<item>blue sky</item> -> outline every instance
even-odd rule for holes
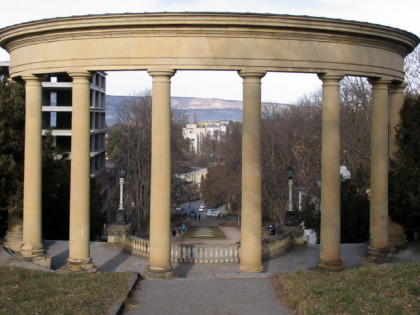
[[[74,0],[70,1],[48,0],[2,0],[0,14],[0,28],[24,22],[41,19],[77,15],[134,12],[178,12],[191,11],[272,13],[279,14],[304,15],[362,21],[390,26],[406,30],[420,36],[420,23],[417,16],[420,11],[420,0],[287,0],[136,0]],[[242,99],[242,79],[234,72],[194,72],[183,71],[177,73],[172,79],[172,96],[212,97],[238,100]],[[321,83],[315,75],[309,75],[269,73],[262,80],[262,97],[263,101],[290,103],[295,101],[304,94],[310,93],[320,87]],[[108,94],[119,95],[127,95],[151,88],[151,78],[144,72],[126,72],[124,73],[109,73],[107,83]],[[0,48],[0,61],[9,59],[8,53]]]

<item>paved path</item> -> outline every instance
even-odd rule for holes
[[[138,314],[261,314],[294,314],[291,310],[281,304],[274,291],[269,279],[187,279],[165,280],[143,281],[140,282],[131,301],[135,308],[127,309],[122,313],[131,315]]]

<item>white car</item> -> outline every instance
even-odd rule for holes
[[[220,216],[220,211],[218,210],[212,209],[208,209],[206,215],[209,216],[213,216],[217,217]]]
[[[203,212],[205,210],[205,206],[203,204],[201,205],[200,205],[198,210],[199,212]]]

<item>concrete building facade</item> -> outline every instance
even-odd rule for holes
[[[55,144],[71,154],[71,138],[72,132],[71,128],[72,118],[72,80],[67,74],[52,74],[45,77],[42,83],[42,135],[45,136],[50,129],[55,142]],[[103,195],[106,191],[107,184],[106,179],[105,154],[105,135],[106,131],[105,114],[106,80],[106,74],[102,72],[95,72],[92,76],[90,86],[90,175],[101,188]]]
[[[216,122],[214,123],[206,123],[190,124],[186,124],[186,127],[182,129],[182,134],[184,139],[189,139],[190,141],[191,148],[195,154],[199,154],[202,152],[203,138],[208,135],[211,139],[220,140],[220,137],[225,134],[227,129],[226,125],[227,123]]]
[[[197,155],[201,153],[202,151],[202,146],[203,138],[205,137],[206,133],[206,129],[201,127],[198,127],[197,124],[187,124],[185,128],[183,128],[182,133],[184,139],[189,139],[190,143],[191,150]]]
[[[26,122],[23,238],[22,255],[28,259],[42,259],[46,254],[42,244],[41,225],[41,163],[40,158],[41,130],[42,76],[54,73],[67,73],[72,79],[72,153],[69,256],[67,265],[69,269],[86,270],[93,268],[89,245],[90,93],[90,81],[93,73],[108,70],[147,70],[152,79],[152,144],[151,193],[149,278],[173,277],[174,273],[170,260],[170,213],[171,179],[170,144],[170,102],[171,78],[179,70],[234,70],[243,80],[242,192],[242,221],[239,271],[245,273],[262,272],[261,233],[261,80],[267,72],[301,72],[317,74],[323,84],[322,105],[321,247],[318,268],[328,270],[343,270],[340,249],[340,138],[339,91],[341,79],[347,75],[368,77],[373,89],[372,129],[370,242],[366,260],[372,263],[379,263],[385,260],[389,251],[388,226],[388,150],[390,121],[398,121],[398,117],[388,118],[389,108],[400,108],[403,102],[404,59],[419,43],[419,37],[401,30],[367,23],[301,16],[258,14],[202,13],[154,13],[150,14],[118,14],[81,16],[37,21],[11,26],[0,30],[0,45],[10,53],[10,73],[12,78],[22,78],[26,83]]]

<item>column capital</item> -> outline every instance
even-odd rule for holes
[[[372,89],[389,89],[392,82],[392,79],[388,78],[382,78],[372,77],[368,77],[368,82],[372,85]]]
[[[392,82],[390,86],[389,85],[390,94],[404,93],[404,89],[408,86],[408,83],[406,82],[394,82],[396,81]]]
[[[68,74],[73,80],[78,79],[84,79],[88,80],[92,77],[92,73],[87,71],[69,71]]]
[[[44,77],[44,75],[38,75],[26,74],[28,75],[23,75],[21,78],[26,82],[24,83],[33,82],[36,84],[38,81],[40,85]]]
[[[147,70],[148,74],[153,77],[167,77],[169,78],[176,74],[176,70],[170,69],[154,69],[152,68]]]
[[[247,70],[240,70],[239,72],[238,70],[239,77],[240,75],[243,79],[248,78],[256,78],[261,79],[265,76],[267,72],[265,71]]]
[[[340,82],[344,77],[344,75],[342,74],[323,73],[319,73],[318,76],[319,79],[323,81],[323,85],[324,84],[328,81],[329,82],[336,82],[336,84],[339,84]]]

